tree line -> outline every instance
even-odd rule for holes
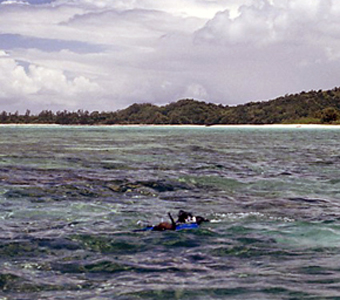
[[[229,124],[277,124],[300,123],[333,124],[340,124],[340,88],[333,88],[335,89],[324,91],[312,91],[295,94],[286,95],[273,100],[260,102],[252,102],[236,106],[227,106],[188,99],[181,100],[162,106],[157,106],[149,103],[139,104],[134,104],[125,109],[112,112],[106,112],[79,110],[71,112],[66,110],[54,112],[50,110],[44,110],[37,114],[32,114],[28,109],[25,114],[2,112],[0,115],[0,123],[5,124],[51,124],[74,125],[100,125],[123,124],[185,124],[206,125]]]

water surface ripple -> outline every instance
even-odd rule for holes
[[[340,299],[340,170],[340,129],[309,129],[182,127],[112,127],[2,126],[0,132],[0,299],[252,299]],[[142,226],[166,220],[167,211],[176,214],[179,209],[189,210],[212,220],[198,229],[175,232],[132,232]]]

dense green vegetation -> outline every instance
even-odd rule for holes
[[[4,111],[0,115],[0,123],[6,124],[13,123],[26,123],[37,124],[41,123],[54,124],[86,124],[90,125],[99,124],[192,124],[203,125],[226,124],[277,124],[302,123],[340,124],[340,88],[336,88],[326,91],[318,90],[320,91],[301,92],[300,94],[288,95],[270,101],[262,102],[253,102],[232,107],[202,102],[189,99],[182,100],[163,106],[158,106],[151,104],[134,104],[125,109],[114,112],[91,112],[80,110],[75,112],[63,111],[59,111],[55,113],[49,110],[45,110],[36,115],[32,115],[28,110],[23,116],[18,113],[8,113]]]

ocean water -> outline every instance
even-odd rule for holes
[[[143,127],[2,126],[0,133],[0,299],[251,299],[340,299],[340,129],[285,128]],[[167,220],[168,211],[175,217],[180,208],[211,219],[197,229],[172,232],[133,232],[145,226]]]

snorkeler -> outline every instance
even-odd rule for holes
[[[181,210],[180,210],[178,214],[178,218],[176,222],[174,220],[170,213],[168,213],[168,215],[171,221],[171,223],[167,222],[162,222],[157,225],[153,226],[148,226],[145,228],[141,230],[136,230],[139,231],[165,231],[170,230],[175,231],[173,230],[193,229],[198,228],[199,225],[204,222],[209,222],[209,220],[204,218],[200,216],[194,216],[192,213]]]

